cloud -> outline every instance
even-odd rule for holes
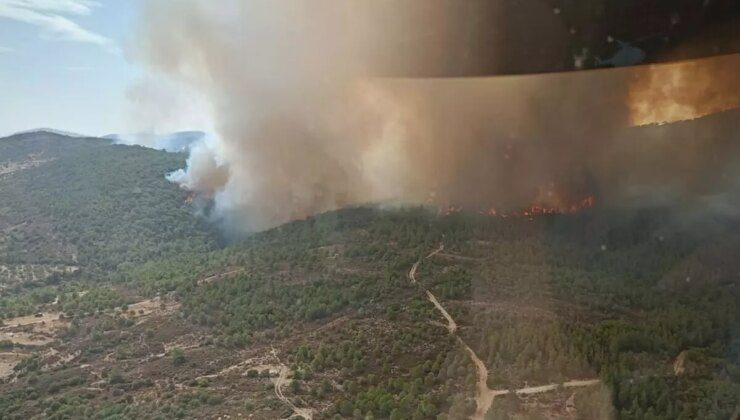
[[[4,53],[8,53],[13,51],[13,49],[8,47],[2,46],[0,46],[0,54]]]
[[[45,12],[56,12],[83,15],[88,15],[92,12],[92,8],[100,6],[99,2],[87,0],[5,0],[0,3],[5,3],[17,7],[25,8]]]
[[[119,50],[114,42],[105,36],[87,30],[63,15],[88,15],[92,13],[93,8],[99,6],[97,2],[89,0],[0,0],[0,17],[25,23],[39,27],[46,38],[93,44],[101,46],[112,52]]]

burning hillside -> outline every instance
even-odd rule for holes
[[[546,204],[532,204],[527,207],[521,209],[507,210],[498,209],[494,207],[487,209],[479,209],[473,211],[479,214],[499,218],[527,218],[531,220],[540,216],[576,213],[593,207],[595,202],[594,197],[590,196],[568,205],[558,206],[554,206]],[[465,208],[461,206],[447,206],[439,208],[439,214],[444,215],[448,215],[465,211]]]
[[[232,227],[247,231],[258,230],[317,213],[359,203],[390,201],[422,204],[434,192],[434,203],[449,203],[468,209],[495,209],[496,214],[565,212],[583,206],[588,197],[597,196],[600,205],[665,196],[687,199],[737,185],[732,168],[735,145],[728,139],[738,123],[725,121],[720,128],[697,120],[697,130],[667,125],[661,131],[628,127],[697,117],[734,107],[739,93],[731,76],[739,56],[641,68],[619,68],[577,73],[530,76],[431,79],[390,79],[374,77],[390,64],[377,53],[399,42],[394,33],[412,22],[422,28],[444,18],[444,14],[414,14],[411,6],[388,26],[378,24],[390,11],[361,1],[339,2],[325,0],[320,8],[308,0],[290,3],[225,1],[215,7],[205,1],[189,0],[172,5],[148,7],[139,57],[153,69],[209,99],[219,138],[192,148],[188,168],[171,174],[169,179],[194,192],[213,198],[213,214]],[[561,201],[542,196],[542,185],[557,184]],[[696,77],[705,82],[685,86]],[[427,57],[431,67],[436,58]]]

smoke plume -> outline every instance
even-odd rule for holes
[[[708,130],[673,129],[669,126],[634,128],[630,125],[665,122],[661,113],[645,115],[645,111],[670,107],[676,101],[711,100],[718,95],[706,95],[707,85],[684,96],[660,93],[661,70],[641,69],[613,69],[566,74],[478,78],[400,78],[394,76],[454,73],[479,65],[476,54],[490,67],[499,41],[476,39],[478,28],[496,21],[494,2],[472,1],[466,8],[451,0],[385,1],[347,0],[241,1],[184,0],[176,2],[146,2],[137,58],[160,76],[196,91],[208,100],[218,139],[193,147],[187,168],[171,175],[170,179],[189,189],[213,198],[215,215],[248,232],[347,205],[372,202],[428,203],[489,208],[520,208],[534,202],[559,207],[593,195],[600,204],[652,194],[658,190],[682,197],[715,193],[718,186],[734,185],[736,147],[728,136],[738,125],[726,121]],[[727,109],[740,92],[722,77],[712,88],[724,91],[720,106],[699,107],[712,112]],[[469,19],[485,15],[491,20]]]

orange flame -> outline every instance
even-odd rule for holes
[[[668,123],[694,119],[735,108],[740,106],[740,86],[738,72],[740,65],[740,54],[736,54],[675,63],[650,65],[635,70],[634,79],[629,89],[628,102],[630,121],[633,126]]]
[[[595,203],[594,196],[588,196],[577,202],[562,206],[556,206],[540,204],[533,204],[523,209],[517,211],[503,212],[494,208],[478,210],[477,213],[486,216],[504,218],[518,218],[525,217],[531,220],[535,217],[546,215],[565,214],[575,213],[593,207]],[[445,216],[463,211],[463,207],[457,206],[449,206],[440,209],[440,214]]]

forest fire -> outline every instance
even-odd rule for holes
[[[590,208],[594,206],[595,200],[593,196],[589,196],[581,200],[567,205],[557,206],[542,204],[533,204],[523,209],[511,211],[502,211],[492,207],[492,208],[481,210],[477,210],[477,213],[486,216],[501,218],[527,218],[531,220],[538,216],[562,214],[569,214]],[[448,215],[461,212],[465,209],[461,206],[450,206],[440,209],[440,215]]]

